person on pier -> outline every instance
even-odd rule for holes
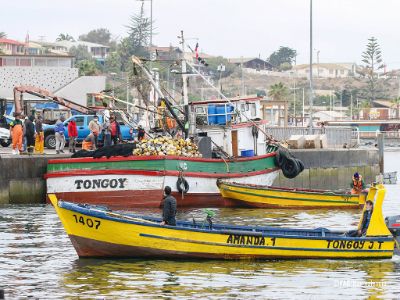
[[[357,172],[353,175],[352,181],[350,184],[351,189],[352,187],[351,193],[354,194],[360,194],[366,187],[363,179],[361,175]]]
[[[39,115],[38,115],[35,121],[35,153],[38,154],[43,154],[44,152],[44,140],[43,121],[42,117]]]
[[[12,139],[12,144],[13,154],[19,155],[22,150],[23,129],[23,125],[21,119],[20,121],[21,116],[17,114],[16,116],[15,114],[15,118],[10,124]]]

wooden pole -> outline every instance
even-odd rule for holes
[[[379,161],[380,173],[383,174],[384,172],[384,137],[383,133],[378,133],[377,137],[378,151],[379,157]]]

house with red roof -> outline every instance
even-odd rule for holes
[[[25,44],[18,41],[5,38],[0,38],[0,51],[4,54],[14,55],[17,54],[24,54],[25,52]]]

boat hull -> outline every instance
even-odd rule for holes
[[[336,193],[331,191],[319,190],[294,189],[274,187],[254,184],[244,184],[236,182],[218,182],[218,186],[227,206],[235,206],[263,208],[350,208],[357,209],[364,205],[366,197],[366,192],[358,195]]]
[[[289,259],[312,258],[346,259],[389,258],[393,256],[394,241],[389,232],[377,233],[377,236],[350,237],[324,229],[305,230],[301,229],[215,225],[210,229],[201,225],[193,225],[189,222],[178,222],[176,226],[160,226],[160,219],[141,218],[130,215],[122,215],[107,211],[89,207],[84,207],[58,200],[53,194],[49,196],[79,257],[116,258],[156,258],[191,259],[195,258],[210,259]]]
[[[71,164],[66,160],[59,160],[54,163],[46,175],[47,194],[56,194],[59,199],[80,203],[107,205],[113,208],[158,207],[162,206],[163,192],[165,186],[171,186],[173,195],[177,198],[178,207],[222,207],[226,205],[220,194],[216,182],[220,177],[227,181],[238,181],[244,183],[272,184],[278,173],[278,169],[274,164],[274,155],[268,155],[259,159],[243,160],[236,162],[214,162],[210,160],[201,161],[195,160],[193,165],[187,161],[177,160],[174,164],[160,159],[148,160],[148,165],[139,160],[128,160],[127,165],[123,164],[123,159],[104,160],[85,159],[81,164],[77,164],[73,159]],[[189,190],[185,193],[178,191],[177,180],[181,176],[188,182]],[[186,171],[177,170],[182,164],[186,164]]]

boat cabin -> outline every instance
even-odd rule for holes
[[[257,155],[262,155],[266,153],[266,145],[264,136],[251,121],[264,128],[265,122],[262,118],[261,103],[262,97],[239,97],[233,98],[228,101],[224,99],[209,100],[205,101],[191,102],[190,106],[192,121],[195,124],[196,132],[199,136],[206,136],[211,137],[213,149],[221,147],[228,155],[238,157],[243,156],[245,157]]]

